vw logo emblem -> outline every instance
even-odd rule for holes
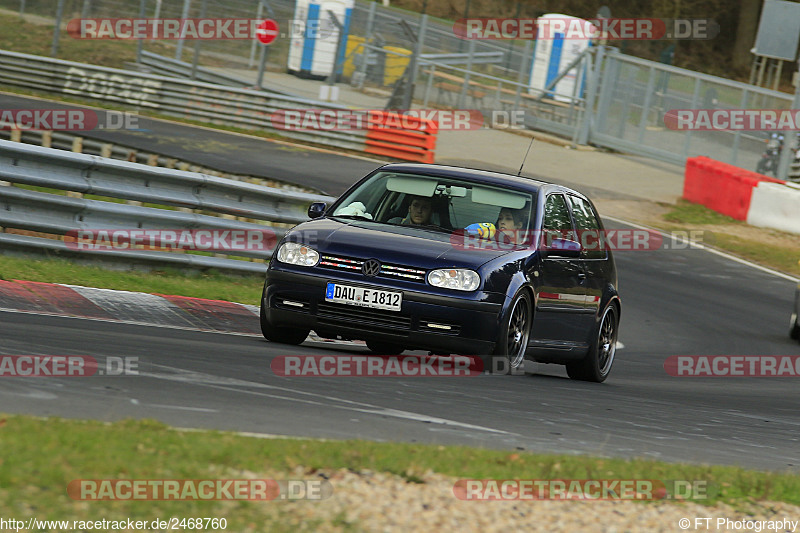
[[[373,277],[378,275],[380,271],[381,267],[380,262],[374,259],[369,259],[363,263],[362,268],[362,273],[366,276]]]

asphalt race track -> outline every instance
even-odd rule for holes
[[[102,141],[132,147],[146,152],[162,154],[224,172],[254,176],[300,184],[313,187],[325,193],[337,196],[353,183],[380,165],[376,162],[275,143],[259,138],[210,129],[203,129],[168,121],[147,118],[140,115],[138,119],[139,130],[96,130],[73,133]],[[0,93],[0,109],[89,109],[75,104],[67,104]]]
[[[523,376],[487,376],[448,378],[291,378],[275,376],[269,364],[280,355],[366,353],[366,348],[309,342],[297,348],[270,343],[258,336],[211,333],[0,311],[0,355],[91,355],[101,362],[107,357],[139,357],[139,375],[122,377],[46,378],[4,377],[0,389],[0,412],[98,419],[154,418],[175,426],[339,439],[351,438],[468,445],[542,452],[561,452],[721,464],[800,472],[800,416],[796,378],[702,378],[670,377],[663,366],[670,355],[800,355],[800,345],[787,337],[794,282],[699,249],[616,253],[622,298],[621,347],[608,382],[601,385],[570,381],[561,366],[538,365],[537,373]],[[377,165],[371,162],[275,145],[269,142],[204,130],[201,138],[193,128],[141,118],[142,132],[99,132],[91,136],[109,135],[106,140],[185,158],[220,170],[265,176],[315,186],[335,194]],[[0,106],[56,108],[61,105],[0,95]],[[225,162],[240,169],[220,167]]]
[[[800,355],[800,345],[788,339],[787,327],[793,283],[698,249],[617,253],[623,302],[621,343],[610,379],[602,385],[570,381],[560,366],[539,365],[537,374],[510,376],[388,378],[278,377],[270,370],[271,359],[281,355],[367,353],[363,347],[337,347],[310,341],[299,347],[272,344],[259,337],[199,332],[8,312],[0,313],[3,334],[2,355],[88,355],[97,358],[129,356],[139,357],[139,376],[66,378],[4,378],[0,396],[2,412],[111,420],[129,417],[158,419],[175,426],[339,439],[352,438],[469,445],[546,452],[569,452],[747,466],[757,468],[800,471],[800,414],[797,408],[797,378],[700,378],[670,377],[662,367],[669,355]]]

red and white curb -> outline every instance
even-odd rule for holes
[[[753,189],[746,220],[748,224],[761,227],[771,228],[790,233],[800,234],[800,185],[788,183],[783,184],[760,182]]]
[[[208,331],[261,337],[258,306],[231,302],[171,295],[153,294],[69,285],[16,280],[6,281],[0,280],[0,310],[57,316],[73,317],[130,324],[155,326],[200,331]],[[308,340],[340,345],[363,345],[363,343],[348,342],[321,338],[312,332]]]

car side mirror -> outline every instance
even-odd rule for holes
[[[308,209],[308,214],[307,212],[309,218],[314,219],[319,218],[323,216],[327,208],[327,204],[323,202],[315,202],[310,205]]]
[[[548,245],[544,245],[539,249],[543,258],[548,257],[579,258],[581,253],[581,246],[579,242],[567,239],[563,239],[555,238]]]

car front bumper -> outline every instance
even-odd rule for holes
[[[446,296],[425,291],[429,285],[373,283],[332,272],[299,272],[272,267],[267,273],[262,305],[267,319],[272,325],[307,328],[323,334],[340,336],[348,339],[371,340],[400,345],[407,349],[418,349],[464,355],[478,355],[492,353],[498,334],[499,318],[505,302],[505,294],[478,291],[465,293],[466,297]],[[402,311],[388,311],[335,303],[325,301],[326,285],[330,282],[403,292]]]

